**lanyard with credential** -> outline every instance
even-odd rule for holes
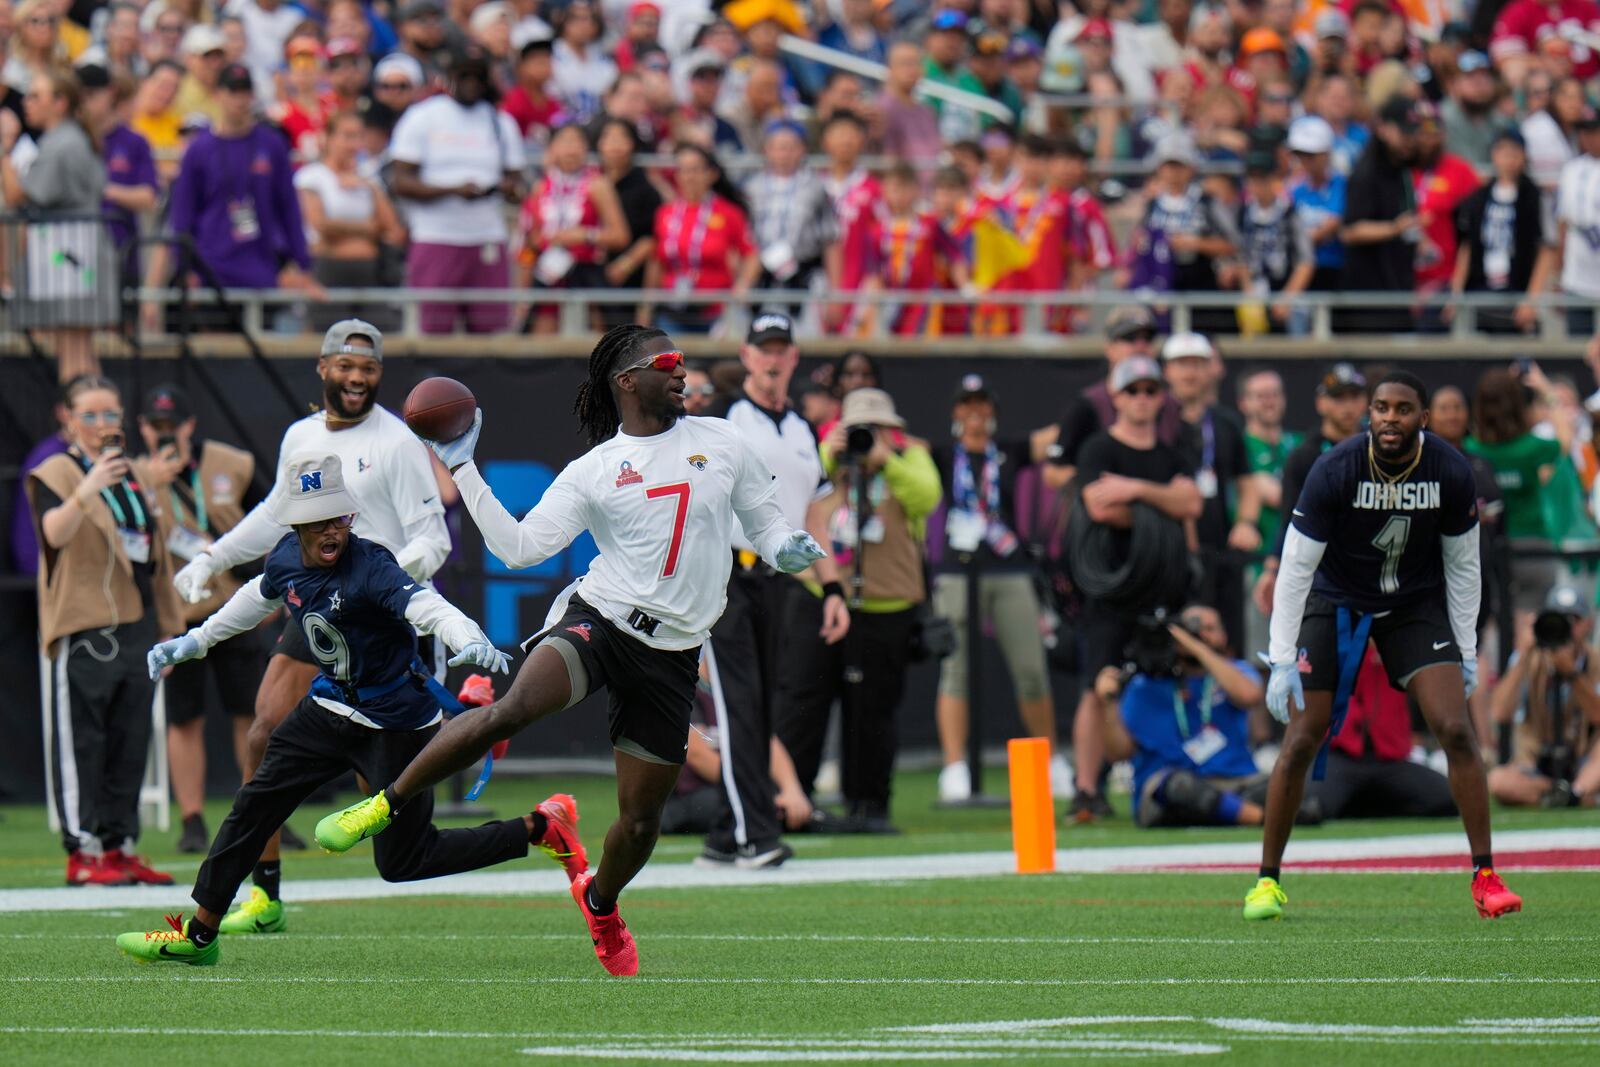
[[[131,527],[120,504],[110,487],[100,490],[100,495],[111,511],[116,525],[126,529],[147,530],[147,518],[143,508],[139,493],[130,488],[127,494],[133,511],[133,522]],[[87,472],[93,465],[85,463],[85,458],[80,454],[76,454],[79,462]]]
[[[684,271],[691,275],[691,283],[697,283],[703,259],[704,245],[714,204],[709,200],[703,204],[684,205],[676,215],[672,244],[677,244],[677,254]],[[688,234],[687,248],[683,241],[684,217],[691,208],[696,212],[694,227]]]
[[[1174,684],[1173,691],[1174,713],[1178,723],[1180,734],[1186,739],[1191,738],[1186,708],[1187,682],[1179,678]],[[1202,684],[1200,699],[1200,710],[1203,729],[1210,725],[1212,705],[1215,699],[1216,685],[1215,680],[1208,676]]]
[[[190,478],[192,500],[185,501],[174,484],[170,491],[176,514],[186,506],[192,513],[199,531],[203,534],[208,533],[208,519],[204,497],[201,491],[199,469],[193,469]]]

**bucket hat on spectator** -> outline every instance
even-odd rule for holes
[[[1339,362],[1330,367],[1317,386],[1318,395],[1334,397],[1346,395],[1356,392],[1366,393],[1367,383],[1363,374],[1353,365],[1347,362]]]
[[[1133,356],[1119,363],[1112,373],[1110,385],[1112,393],[1122,393],[1135,384],[1142,382],[1153,382],[1164,386],[1163,377],[1159,366],[1154,359],[1146,356]]]
[[[180,51],[186,56],[198,56],[225,51],[225,41],[220,30],[211,24],[197,23],[186,31],[180,46]]]
[[[510,5],[503,0],[490,0],[474,9],[469,19],[469,28],[476,33],[483,33],[499,19],[514,21],[514,12]]]
[[[1191,332],[1174,334],[1167,338],[1161,349],[1161,358],[1163,362],[1187,358],[1212,359],[1216,354],[1215,349],[1207,337],[1201,334]]]
[[[1126,341],[1141,333],[1153,339],[1156,329],[1155,321],[1152,315],[1146,308],[1136,306],[1115,308],[1108,317],[1105,330],[1109,341]]]
[[[844,397],[838,422],[845,426],[871,425],[904,428],[905,422],[897,413],[892,399],[886,391],[874,388],[861,388],[851,392]]]
[[[1330,124],[1319,116],[1309,115],[1298,118],[1291,124],[1287,145],[1292,152],[1312,155],[1328,153],[1332,151],[1335,141],[1335,134]]]
[[[274,495],[272,510],[274,517],[285,525],[296,526],[355,514],[360,510],[355,497],[346,486],[342,473],[342,461],[338,455],[302,455],[291,457],[285,467],[284,478]]]

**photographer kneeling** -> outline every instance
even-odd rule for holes
[[[1191,604],[1173,625],[1163,610],[1142,619],[1128,648],[1129,668],[1108,667],[1097,676],[1095,689],[1105,710],[1106,756],[1112,760],[1132,759],[1134,770],[1133,811],[1139,827],[1261,824],[1268,776],[1258,773],[1249,744],[1249,709],[1263,700],[1264,688],[1258,672],[1244,661],[1226,656],[1228,638],[1216,609]]]
[[[1572,587],[1558,586],[1550,591],[1527,639],[1491,694],[1491,714],[1496,723],[1514,724],[1512,761],[1489,771],[1488,784],[1493,798],[1508,806],[1562,807],[1594,804],[1600,784],[1600,663],[1590,656],[1585,643],[1592,629],[1591,610],[1580,593]]]

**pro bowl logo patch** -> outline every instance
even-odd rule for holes
[[[643,479],[642,475],[635,470],[630,461],[621,461],[615,485],[619,488],[632,484],[642,483]]]
[[[704,471],[707,466],[707,457],[701,454],[695,454],[687,457],[688,463],[697,470]]]
[[[587,643],[591,641],[591,632],[592,624],[585,622],[565,628],[565,632],[574,634]]]
[[[1308,650],[1305,648],[1300,648],[1297,660],[1297,669],[1300,674],[1309,674],[1313,671],[1309,659]]]
[[[286,602],[295,607],[300,607],[304,604],[295,589],[292,582],[288,587],[285,597]]]

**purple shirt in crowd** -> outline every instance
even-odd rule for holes
[[[156,167],[152,152],[146,139],[125,125],[119,124],[105,135],[103,148],[108,184],[159,188]],[[135,243],[139,230],[137,215],[129,209],[115,205],[108,199],[103,202],[103,211],[111,237],[122,253],[120,257],[128,277],[137,279],[138,250]]]
[[[170,230],[192,236],[200,256],[209,264],[223,287],[274,288],[281,268],[291,262],[309,271],[311,264],[284,138],[259,124],[242,137],[223,138],[208,130],[199,134],[184,153],[181,169],[171,191]]]
[[[10,543],[14,573],[36,576],[38,571],[39,544],[31,508],[25,490],[27,474],[53,455],[67,451],[68,445],[60,433],[51,435],[34,446],[22,461],[20,469],[22,473],[16,488]]]

